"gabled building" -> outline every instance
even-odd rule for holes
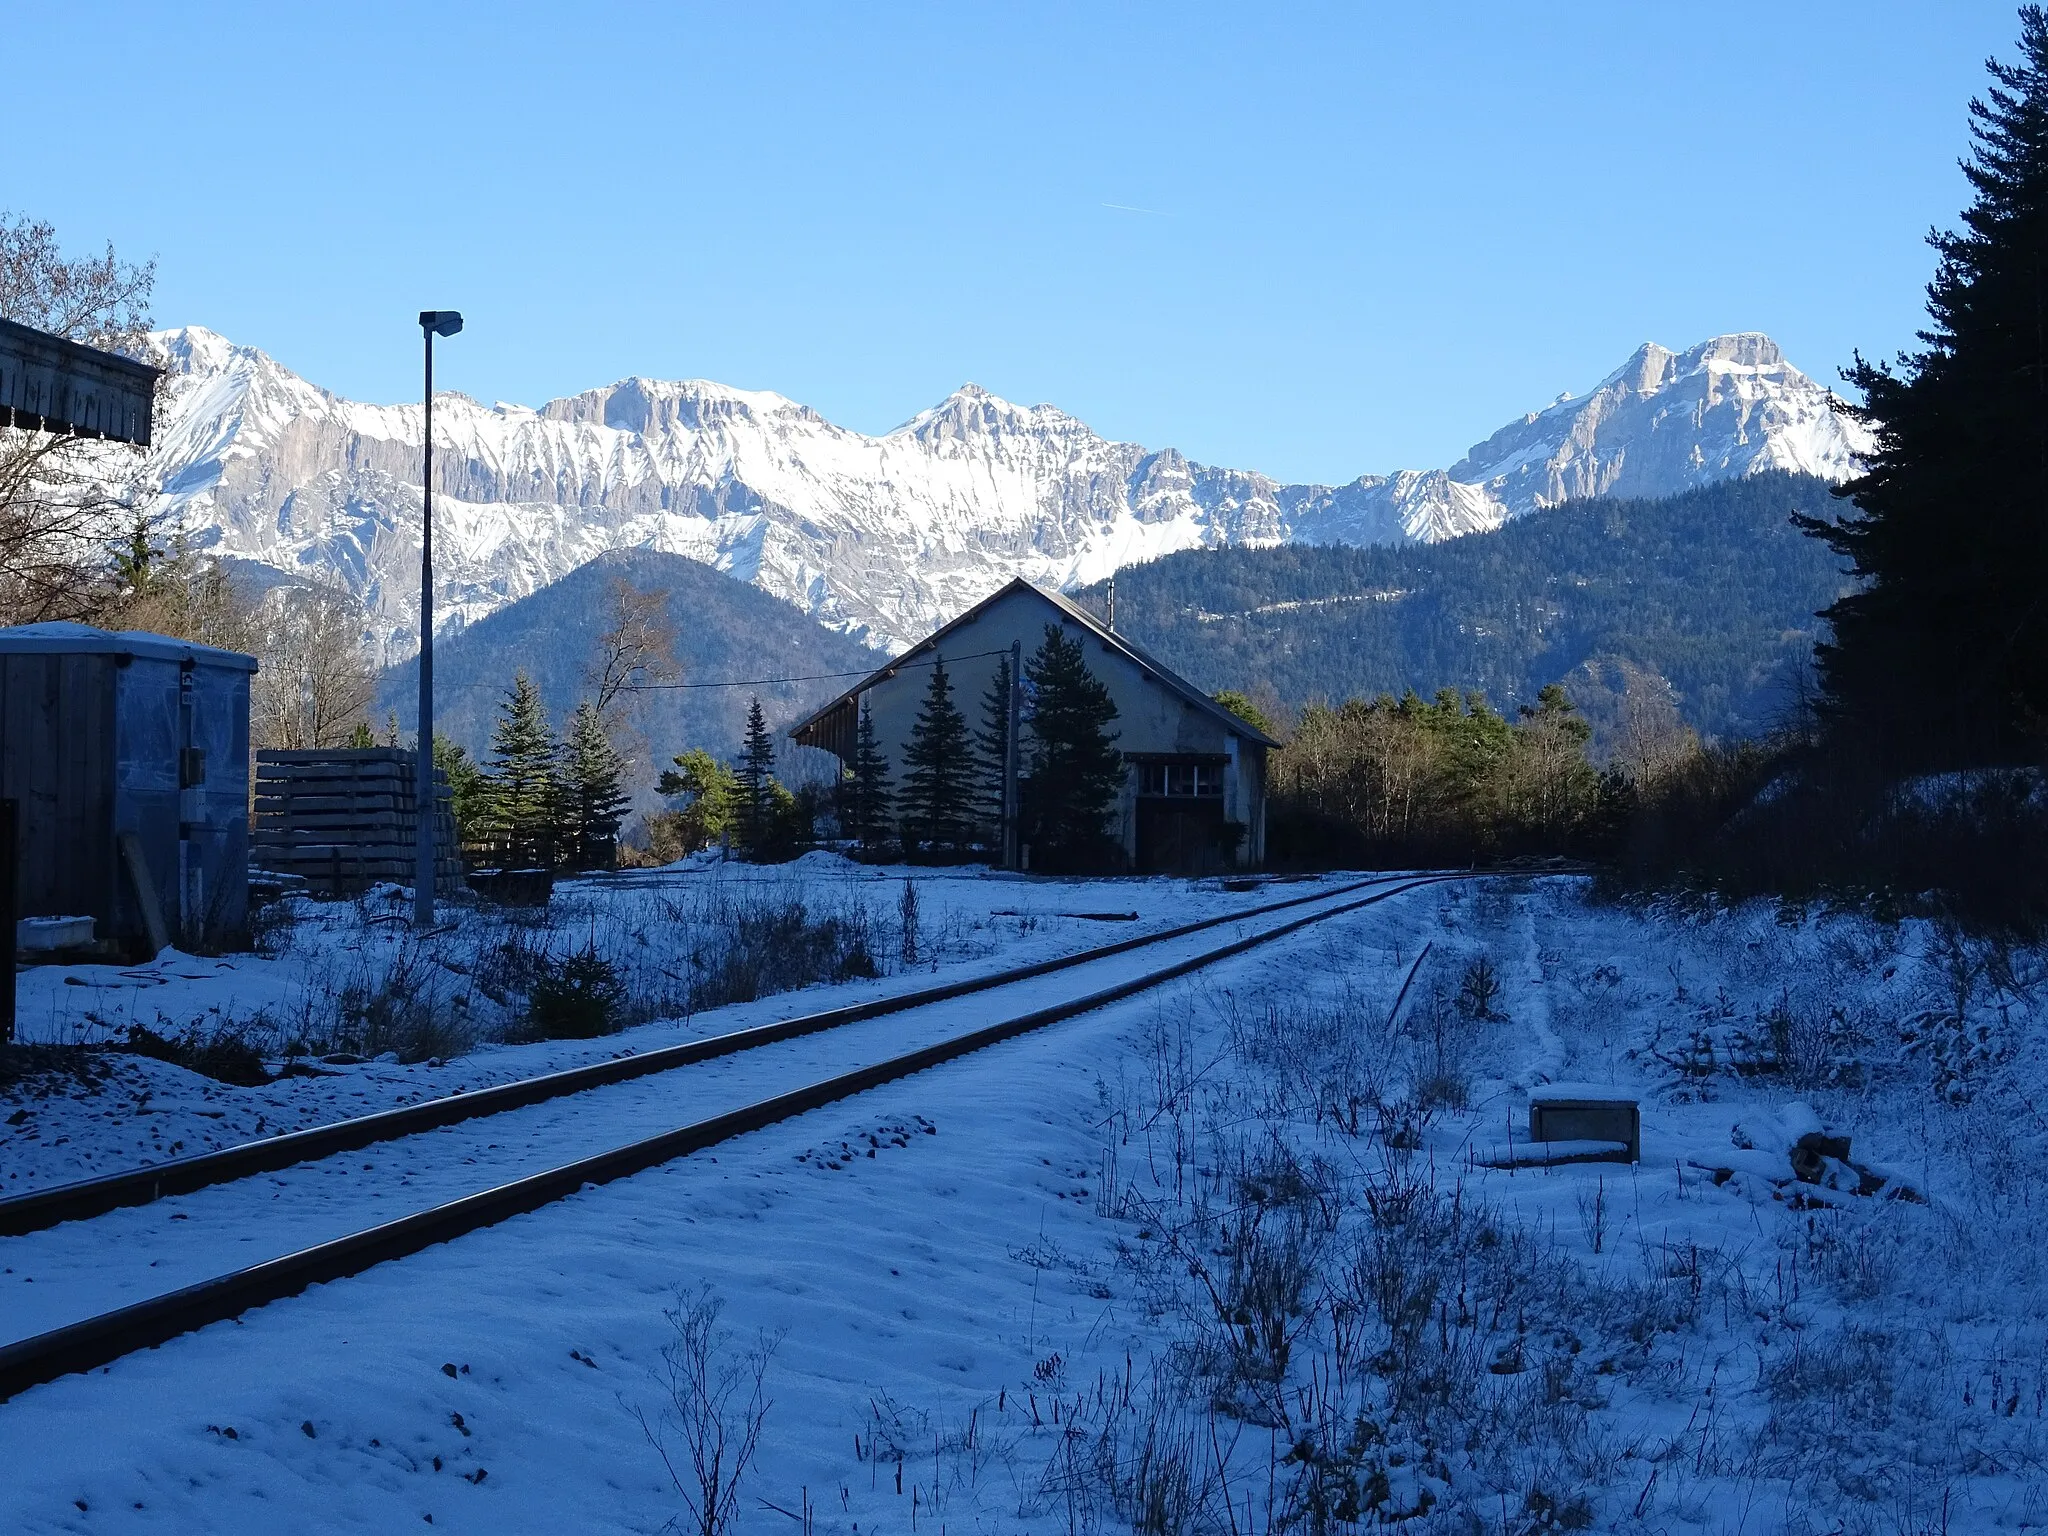
[[[1019,653],[1027,664],[1052,624],[1081,641],[1088,668],[1106,687],[1119,712],[1113,728],[1128,772],[1109,830],[1120,840],[1130,867],[1142,873],[1198,873],[1258,865],[1265,855],[1266,754],[1279,743],[1217,703],[1066,597],[1017,578],[799,723],[789,734],[800,744],[829,751],[850,766],[861,707],[871,709],[877,741],[900,785],[906,747],[936,659],[944,661],[956,704],[973,724],[979,724],[981,704],[1003,658]],[[1030,738],[1027,705],[1022,741],[1027,772]],[[1028,846],[1020,861],[1029,868]]]

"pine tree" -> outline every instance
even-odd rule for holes
[[[775,748],[758,695],[751,699],[741,758],[736,773],[738,784],[738,830],[742,843],[751,856],[765,851],[773,836],[777,821],[774,770]]]
[[[2048,26],[2040,6],[2023,7],[2020,63],[1992,63],[1989,98],[1970,103],[1972,153],[1963,168],[1975,194],[1958,231],[1930,235],[1938,260],[1920,352],[1900,355],[1896,368],[1858,358],[1844,376],[1866,399],[1850,411],[1876,433],[1876,451],[1863,474],[1839,489],[1857,509],[1838,520],[1794,519],[1851,561],[1864,584],[1825,611],[1834,635],[1816,651],[1828,711],[1875,742],[1895,766],[1978,762],[2019,751],[2048,714],[2048,324]]]
[[[974,765],[967,721],[953,702],[951,682],[941,659],[934,664],[927,690],[904,750],[905,778],[901,802],[906,856],[941,857],[958,852],[970,839]]]
[[[489,779],[463,747],[444,735],[436,733],[433,753],[436,770],[449,785],[458,838],[464,846],[482,844],[491,836],[491,800]]]
[[[1224,690],[1213,695],[1214,701],[1223,708],[1268,736],[1276,736],[1276,726],[1265,710],[1255,703],[1249,695],[1239,690]]]
[[[688,806],[662,814],[675,819],[667,825],[676,839],[678,857],[720,842],[735,831],[740,800],[739,780],[734,771],[703,748],[687,750],[674,758],[675,769],[662,772],[656,791],[665,796],[691,796]]]
[[[552,865],[555,856],[554,841],[558,817],[558,745],[537,691],[522,669],[500,707],[500,717],[493,732],[490,804],[492,835],[507,866],[527,867]]]
[[[864,698],[856,730],[854,758],[848,775],[841,788],[842,826],[846,835],[857,840],[863,856],[878,857],[888,844],[894,795],[891,787],[888,761],[877,742],[870,708]]]
[[[1012,680],[1008,655],[1002,657],[982,700],[982,723],[975,735],[977,772],[974,808],[992,846],[1000,845],[1005,805],[1005,786]]]
[[[610,741],[596,706],[586,698],[575,710],[564,747],[561,771],[564,806],[564,851],[573,868],[609,867],[615,857],[617,833],[630,801],[622,786],[626,764]]]
[[[1025,786],[1025,832],[1035,869],[1096,869],[1116,863],[1120,851],[1106,825],[1123,791],[1126,770],[1108,727],[1119,712],[1103,683],[1087,669],[1081,640],[1068,638],[1058,625],[1047,625],[1044,642],[1026,664],[1026,678],[1033,691],[1030,718],[1029,779]]]

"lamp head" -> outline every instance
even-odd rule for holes
[[[463,317],[458,311],[430,311],[420,311],[419,322],[424,332],[430,332],[446,338],[461,331],[463,327]]]

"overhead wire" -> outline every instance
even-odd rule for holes
[[[673,691],[697,688],[754,687],[885,674],[917,668],[936,667],[946,664],[946,657],[936,657],[933,661],[896,663],[859,671],[841,672],[794,677],[744,680],[683,681],[679,682],[631,685],[621,688],[623,692]],[[952,661],[960,661],[1010,655],[1008,648],[954,656]]]

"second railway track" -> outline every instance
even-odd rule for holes
[[[585,1186],[626,1176],[1133,995],[1316,923],[1455,876],[1428,875],[1364,882],[1183,927],[972,985],[930,989],[871,1014],[951,1013],[940,1006],[968,992],[1064,972],[1146,946],[1174,942],[1232,921],[1254,928],[1229,942],[1181,954],[1168,963],[1048,1000],[963,1032],[921,1039],[913,1020],[897,1019],[892,1038],[869,1042],[869,1050],[891,1049],[883,1058],[677,1126],[673,1098],[642,1081],[638,1114],[663,1129],[479,1187],[487,1163],[514,1161],[499,1144],[458,1146],[445,1122],[398,1135],[420,1138],[414,1151],[428,1155],[410,1171],[358,1188],[353,1160],[333,1155],[284,1179],[242,1179],[169,1213],[169,1221],[199,1222],[182,1229],[186,1272],[197,1257],[218,1257],[259,1238],[236,1229],[237,1220],[272,1227],[267,1253],[226,1273],[204,1273],[182,1285],[176,1269],[153,1278],[156,1263],[134,1268],[127,1288],[141,1299],[56,1325],[0,1345],[0,1399],[65,1374],[85,1370],[326,1281],[332,1281],[562,1199]],[[160,1215],[119,1210],[6,1246],[10,1267],[39,1249],[60,1268],[89,1274],[93,1251],[128,1249],[133,1267],[169,1227]],[[365,1226],[359,1223],[388,1194],[385,1210],[410,1203],[415,1209]],[[566,1120],[551,1128],[558,1146],[573,1145],[577,1128]],[[64,1311],[61,1277],[50,1307],[38,1308],[52,1321]],[[509,1142],[522,1130],[509,1106],[500,1134]],[[816,1066],[782,1062],[781,1082]],[[101,1229],[124,1220],[137,1224],[133,1233]],[[1314,909],[1269,922],[1273,914],[1306,906]],[[323,1221],[332,1235],[302,1240]],[[782,1038],[819,1034],[815,1027]],[[479,1129],[500,1129],[494,1117]]]

